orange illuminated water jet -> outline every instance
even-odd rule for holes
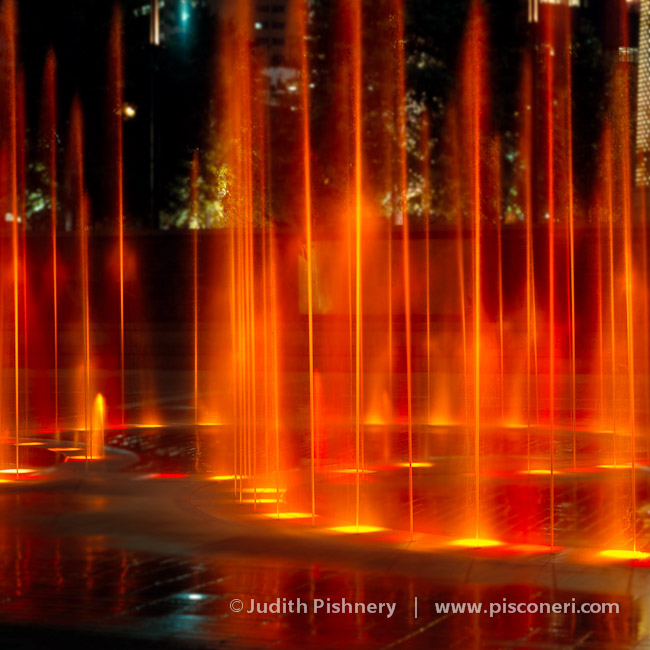
[[[104,441],[105,417],[105,402],[102,394],[97,394],[93,403],[90,434],[87,440],[86,450],[87,454],[87,459],[92,460],[97,460],[105,458]]]
[[[402,222],[402,255],[404,282],[404,309],[405,317],[407,405],[407,436],[409,472],[408,476],[409,512],[409,532],[412,539],[414,532],[414,500],[412,467],[413,457],[413,414],[412,395],[413,391],[412,360],[411,288],[409,212],[407,199],[408,187],[406,104],[406,71],[404,45],[404,23],[403,6],[401,0],[394,0],[396,31],[395,36],[397,92],[397,119],[399,162],[399,193]]]
[[[4,59],[7,71],[6,88],[8,116],[7,132],[9,172],[10,176],[8,181],[9,199],[8,205],[11,217],[11,234],[13,297],[13,350],[14,380],[13,384],[14,400],[15,467],[14,471],[18,477],[20,467],[19,448],[18,444],[20,436],[20,360],[19,356],[20,342],[19,317],[19,258],[18,235],[18,180],[17,176],[18,162],[18,115],[17,42],[16,44],[17,26],[16,6],[14,0],[5,0],[2,5],[3,36],[5,37],[5,52]]]
[[[473,447],[474,473],[474,527],[476,538],[480,536],[481,521],[480,512],[480,413],[481,379],[481,321],[482,295],[481,291],[482,265],[481,251],[482,211],[481,201],[483,180],[481,174],[482,161],[481,146],[486,115],[485,101],[486,97],[484,64],[486,56],[485,50],[486,30],[481,0],[472,0],[467,31],[463,48],[462,71],[464,84],[463,89],[463,117],[467,124],[467,145],[469,152],[469,189],[473,237],[474,365],[474,443]]]
[[[199,351],[198,330],[198,306],[199,302],[198,293],[198,177],[199,173],[198,166],[198,152],[195,152],[193,157],[190,182],[191,194],[191,215],[193,232],[192,235],[193,269],[193,320],[194,330],[193,351],[194,355],[193,374],[194,383],[193,381],[194,399],[193,403],[194,413],[194,423],[199,424],[198,401],[199,388],[198,381],[198,355]]]
[[[568,191],[567,205],[568,211],[567,219],[569,232],[569,261],[570,291],[570,318],[569,323],[570,329],[571,361],[571,418],[573,438],[573,463],[575,468],[577,461],[576,415],[576,342],[575,285],[574,198],[573,167],[573,132],[572,99],[571,22],[571,13],[567,11],[565,15],[565,44],[564,48],[565,56],[564,64],[566,69],[564,99],[566,106],[566,114],[567,132],[566,139],[567,157]]]
[[[59,390],[58,309],[58,285],[57,226],[57,174],[56,151],[56,127],[57,123],[56,100],[56,59],[54,53],[51,49],[47,55],[44,78],[45,131],[47,139],[48,153],[48,163],[50,179],[50,196],[52,263],[53,317],[54,408],[54,429],[59,440]]]
[[[306,242],[307,296],[308,324],[308,349],[309,371],[310,446],[311,464],[310,468],[311,494],[311,506],[313,517],[316,513],[315,471],[316,451],[314,371],[314,315],[312,243],[312,220],[311,155],[309,109],[310,98],[309,93],[310,84],[309,65],[307,46],[308,39],[307,26],[307,19],[308,9],[307,0],[295,0],[295,9],[299,47],[302,130],[302,161],[305,231]]]
[[[550,435],[550,484],[549,488],[550,500],[550,546],[554,548],[555,524],[555,484],[554,480],[555,460],[555,199],[555,180],[554,133],[555,127],[554,114],[555,68],[554,45],[553,41],[554,29],[553,13],[548,13],[545,27],[546,53],[545,59],[546,69],[545,109],[546,115],[547,200],[548,237],[549,311],[549,339],[548,348],[549,370],[549,413]]]
[[[431,306],[430,273],[430,206],[431,202],[430,177],[430,122],[426,109],[422,115],[420,143],[422,160],[423,180],[422,203],[422,214],[425,226],[425,272],[426,328],[426,357],[427,363],[426,367],[427,383],[427,404],[426,421],[429,422],[431,418]]]
[[[83,123],[81,107],[79,100],[76,96],[71,107],[70,132],[70,146],[71,166],[74,177],[74,197],[79,234],[80,294],[80,300],[82,309],[81,318],[81,352],[83,372],[83,402],[82,406],[83,422],[83,430],[87,432],[91,429],[91,413],[92,409],[91,398],[90,336],[91,336],[89,305],[89,265],[88,242],[88,198],[85,192],[83,156]]]
[[[120,325],[120,374],[121,424],[125,424],[126,413],[125,384],[125,320],[124,283],[125,277],[124,248],[123,165],[123,136],[122,127],[123,99],[122,12],[119,5],[115,5],[112,19],[110,41],[111,62],[109,73],[111,80],[111,116],[113,123],[113,134],[115,138],[116,219],[118,235],[119,271],[119,303]]]

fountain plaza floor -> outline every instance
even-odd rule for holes
[[[0,602],[2,648],[60,647],[129,648],[380,648],[601,649],[650,648],[650,566],[599,562],[587,550],[565,549],[553,554],[527,549],[463,549],[439,544],[422,535],[410,543],[407,536],[383,531],[366,535],[339,535],[303,522],[278,522],[254,512],[254,506],[234,503],[231,484],[207,481],[205,458],[213,434],[208,428],[178,427],[174,429],[127,430],[107,434],[110,453],[103,463],[65,462],[23,481],[0,484],[0,579],[3,586]],[[436,613],[436,603],[463,602],[501,603],[504,598],[511,603],[619,603],[619,614],[502,614]],[[278,598],[311,603],[315,600],[395,603],[394,615],[366,613],[246,613],[251,601],[272,602]],[[601,514],[595,508],[582,525],[600,521]],[[232,611],[231,602],[239,598],[245,611]],[[460,504],[451,501],[447,506],[449,518]]]

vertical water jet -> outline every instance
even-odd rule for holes
[[[198,278],[198,231],[199,227],[198,218],[198,183],[199,169],[198,152],[195,151],[193,155],[190,178],[190,214],[192,233],[192,254],[193,276],[193,385],[194,398],[193,400],[194,418],[194,425],[199,423],[199,400],[198,359],[199,346],[198,333],[198,308],[199,302],[198,289],[199,285]]]
[[[308,342],[309,384],[309,415],[311,503],[312,521],[316,515],[315,474],[315,411],[314,388],[314,315],[312,241],[312,199],[311,176],[311,148],[309,106],[309,90],[310,86],[307,21],[307,0],[295,0],[294,10],[297,24],[298,52],[300,64],[300,87],[302,159],[303,194],[303,204],[306,244],[305,242],[307,282]]]
[[[110,43],[110,67],[109,71],[110,87],[111,118],[113,123],[114,150],[115,196],[115,218],[117,223],[118,237],[119,271],[119,303],[120,325],[120,376],[121,422],[123,426],[126,418],[125,373],[125,328],[124,257],[123,156],[123,132],[122,125],[123,103],[123,76],[122,11],[120,5],[116,4],[113,11],[111,26]]]
[[[404,18],[401,0],[395,0],[394,5],[396,32],[394,36],[397,104],[397,143],[399,158],[399,189],[400,211],[402,219],[402,254],[404,290],[405,335],[406,347],[405,353],[406,359],[407,412],[409,515],[409,532],[412,540],[414,531],[413,458],[412,369],[411,293],[410,266],[410,231],[407,196],[408,190],[407,144],[405,59],[404,44]]]
[[[43,87],[44,104],[45,108],[44,128],[48,151],[47,161],[50,180],[50,229],[52,260],[53,326],[54,398],[54,428],[57,441],[60,437],[59,424],[59,345],[58,322],[58,292],[57,209],[57,173],[56,150],[56,126],[57,122],[56,99],[56,60],[53,50],[49,49],[46,60]]]
[[[430,176],[430,121],[426,108],[421,115],[421,139],[420,143],[422,163],[423,188],[422,193],[422,216],[425,228],[425,260],[426,326],[426,347],[427,403],[426,420],[427,425],[431,420],[431,329],[430,262],[430,217],[431,199]]]
[[[481,363],[482,255],[482,187],[484,181],[482,171],[482,143],[486,124],[485,94],[486,72],[484,66],[486,54],[486,32],[485,19],[481,0],[473,0],[470,7],[467,30],[463,44],[462,65],[462,77],[463,117],[467,127],[466,135],[469,160],[468,169],[469,204],[471,224],[473,235],[473,298],[474,352],[473,356],[474,404],[474,436],[473,447],[474,469],[474,530],[475,538],[479,539],[481,534],[480,485],[480,434],[481,414],[480,410],[481,394]]]

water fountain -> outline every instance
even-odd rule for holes
[[[449,99],[439,150],[430,150],[432,123],[424,105],[414,118],[407,109],[403,6],[399,0],[367,6],[358,0],[342,0],[337,16],[336,85],[324,102],[331,117],[332,133],[315,133],[308,10],[303,0],[290,3],[286,64],[293,71],[279,108],[269,108],[265,62],[254,49],[249,2],[231,1],[221,15],[217,99],[221,121],[213,140],[228,171],[224,228],[202,231],[198,195],[203,153],[194,154],[190,183],[191,240],[184,252],[181,289],[169,289],[183,316],[173,324],[188,342],[186,348],[162,353],[184,357],[171,394],[180,387],[184,411],[170,411],[155,389],[136,330],[146,321],[145,280],[129,270],[131,257],[154,257],[125,226],[122,182],[122,16],[115,11],[110,43],[111,132],[115,137],[115,208],[111,237],[94,236],[85,182],[83,107],[75,100],[64,130],[57,103],[55,55],[47,55],[42,99],[52,197],[48,251],[28,231],[24,215],[24,110],[16,38],[16,3],[4,0],[0,24],[8,47],[0,80],[0,197],[3,213],[1,264],[5,274],[0,304],[2,367],[0,394],[4,471],[21,478],[23,442],[49,435],[79,446],[86,461],[104,458],[103,436],[142,426],[141,437],[178,426],[211,438],[216,448],[205,474],[228,486],[242,507],[280,520],[307,519],[318,531],[365,533],[397,531],[410,540],[427,535],[458,546],[529,545],[551,552],[566,546],[589,546],[637,559],[650,549],[636,505],[647,489],[639,470],[648,460],[648,312],[645,196],[635,202],[630,146],[629,69],[625,60],[615,65],[612,97],[592,196],[577,196],[574,179],[570,8],[542,4],[537,52],[523,55],[518,119],[519,155],[515,183],[521,211],[516,219],[505,219],[501,142],[491,123],[488,83],[489,37],[484,6],[472,0],[460,56],[457,94]],[[75,214],[75,236],[61,229],[60,166],[73,181],[67,210]],[[280,167],[269,134],[289,124],[290,173]],[[43,317],[45,355],[30,353],[33,312]],[[447,162],[445,192],[431,181],[431,158],[443,154]],[[56,159],[56,134],[62,129],[69,134],[66,162]],[[385,26],[380,43],[363,38],[370,18]],[[52,408],[36,403],[45,366]],[[102,263],[117,249],[117,273],[104,274]],[[581,529],[587,516],[599,521],[587,540]],[[46,277],[52,292],[31,293],[40,277]],[[297,217],[289,229],[276,206]],[[380,125],[367,118],[379,109],[386,120]],[[449,210],[434,205],[438,196],[448,196]],[[381,90],[365,82],[380,75]],[[608,515],[593,515],[594,503]]]

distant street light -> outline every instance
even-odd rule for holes
[[[129,103],[125,103],[122,109],[122,113],[125,120],[129,120],[135,117],[137,112],[136,107]]]
[[[150,19],[150,44],[156,46],[160,44],[160,21],[159,0],[152,0]]]
[[[186,0],[181,0],[181,22],[184,24],[188,22],[190,18],[190,12]]]

